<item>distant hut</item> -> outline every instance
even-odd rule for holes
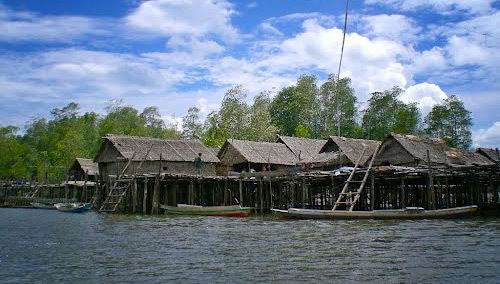
[[[133,159],[125,174],[130,175],[136,172],[137,174],[156,173],[185,174],[192,175],[197,174],[194,165],[194,160],[201,152],[203,164],[203,175],[215,175],[215,169],[219,159],[205,146],[198,140],[171,140],[152,138],[118,135],[108,135],[103,138],[104,140],[94,160],[98,163],[99,171],[102,176],[113,175],[118,175],[125,166],[128,160]],[[144,161],[140,168],[141,161]]]
[[[94,180],[98,174],[98,165],[92,159],[80,158],[76,158],[72,164],[68,171],[68,180],[74,180],[81,181],[85,180],[85,176],[87,173],[87,180]]]
[[[246,171],[278,170],[293,168],[297,164],[298,160],[292,151],[285,145],[281,143],[259,142],[228,139],[219,151],[218,156],[222,165],[226,167],[226,172],[229,171],[241,172]]]
[[[279,135],[276,143],[281,143],[286,145],[295,155],[298,158],[299,162],[304,161],[312,161],[320,152],[323,147],[327,142],[327,140],[315,139],[297,137],[283,136]]]
[[[442,139],[436,138],[423,137],[411,135],[391,134],[383,141],[378,154],[375,159],[375,165],[419,166],[420,165],[428,165],[427,151],[429,151],[429,158],[431,166],[439,166],[478,165],[488,166],[493,164],[486,158],[476,153],[461,150],[449,147]]]
[[[500,154],[498,148],[493,149],[491,148],[478,148],[475,152],[485,157],[491,161],[491,162],[499,164],[499,158]]]
[[[354,165],[358,160],[363,152],[363,148],[367,147],[360,161],[360,166],[366,166],[370,158],[373,154],[380,143],[380,141],[362,139],[358,139],[335,136],[330,136],[327,141],[316,156],[312,157],[311,163],[317,168],[319,167],[329,171],[342,165]]]

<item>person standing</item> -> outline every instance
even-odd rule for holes
[[[195,159],[194,161],[194,165],[196,170],[196,174],[198,175],[202,175],[202,170],[203,162],[201,157],[202,155],[202,153],[198,153],[198,155]]]

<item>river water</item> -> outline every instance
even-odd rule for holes
[[[348,282],[395,283],[421,282],[474,283],[500,283],[500,219],[435,220],[407,221],[310,221],[286,221],[265,217],[239,218],[145,216],[133,215],[103,215],[94,213],[72,214],[49,210],[25,209],[0,209],[0,283],[81,283],[180,282],[184,283],[245,282]]]

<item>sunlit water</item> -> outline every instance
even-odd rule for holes
[[[487,283],[500,283],[500,219],[394,221],[285,221],[268,218],[238,218],[99,215],[95,213],[73,214],[47,210],[25,209],[0,209],[0,283],[38,283],[181,282],[311,282],[347,282],[406,283],[410,282]]]

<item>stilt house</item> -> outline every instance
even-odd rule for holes
[[[216,174],[216,164],[220,161],[211,151],[198,140],[171,140],[152,138],[117,135],[107,135],[103,139],[100,149],[94,160],[98,165],[100,174],[104,177],[111,175],[118,175],[124,168],[129,160],[133,160],[124,173],[128,175],[136,174],[159,173],[182,174],[193,175],[197,173],[194,164],[194,160],[200,152],[203,163],[203,175],[210,176]]]
[[[294,154],[286,145],[281,143],[259,142],[239,140],[231,139],[227,139],[218,154],[221,164],[225,167],[226,171],[242,172],[270,170],[282,170],[294,168],[298,162],[297,158]]]
[[[476,153],[480,154],[489,159],[491,162],[499,164],[500,154],[498,148],[493,149],[491,148],[478,148],[476,151]]]
[[[423,137],[411,135],[391,134],[383,141],[374,163],[376,165],[385,165],[408,166],[413,167],[421,165],[429,166],[429,160],[431,166],[443,167],[454,166],[490,166],[494,164],[483,156],[476,153],[461,150],[449,147],[442,139]],[[429,156],[426,155],[428,150]]]
[[[360,161],[360,166],[366,166],[377,147],[380,143],[380,141],[362,139],[358,139],[335,136],[330,136],[327,141],[321,149],[318,155],[312,158],[311,161],[312,166],[316,168],[321,168],[325,170],[330,170],[343,165],[354,165],[358,160],[363,152],[363,148],[367,147]]]
[[[327,142],[327,140],[313,139],[297,137],[283,136],[279,135],[276,143],[281,143],[286,145],[290,151],[292,151],[300,162],[307,161],[312,161],[320,152],[323,147]]]
[[[81,181],[85,180],[85,175],[87,175],[87,180],[94,180],[98,174],[98,165],[92,159],[80,158],[76,158],[72,164],[68,171],[68,180],[74,180]]]

